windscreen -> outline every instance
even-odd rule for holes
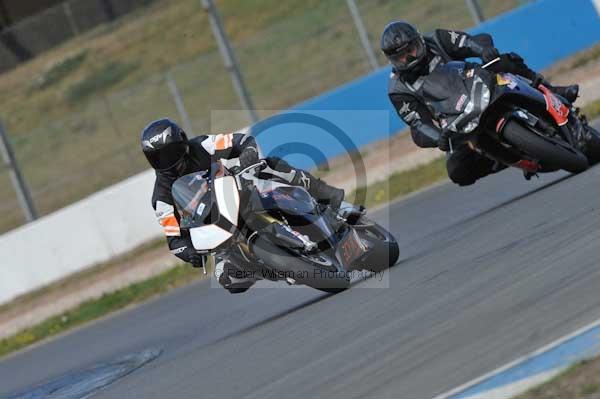
[[[423,86],[423,93],[428,101],[438,113],[446,115],[457,115],[462,113],[470,94],[465,84],[463,75],[465,63],[460,62],[450,62],[450,63],[437,67],[431,74],[426,77]]]
[[[211,211],[214,203],[212,198],[210,186],[211,186],[209,171],[201,171],[186,175],[176,180],[172,187],[172,194],[176,208],[180,216],[180,228],[186,228],[199,227],[205,225],[214,223],[211,219]]]

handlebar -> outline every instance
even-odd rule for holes
[[[490,66],[500,61],[500,57],[498,57],[493,60],[481,66],[482,69],[486,69]]]
[[[266,161],[265,160],[261,160],[257,163],[249,166],[239,171],[234,173],[234,177],[236,181],[238,187],[241,189],[243,185],[241,181],[242,175],[247,173],[258,168],[261,168],[266,165]],[[249,180],[251,179],[246,179]]]
[[[264,160],[260,160],[258,163],[251,165],[235,173],[235,177],[243,175],[242,174],[246,173],[251,170],[266,165],[266,161]]]

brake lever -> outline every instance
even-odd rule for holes
[[[236,176],[239,176],[249,171],[249,170],[257,168],[261,166],[266,165],[266,161],[264,160],[262,160],[257,163],[249,166],[243,169],[236,173]]]
[[[238,186],[238,188],[242,189],[242,183],[241,178],[242,180],[242,175],[252,170],[262,166],[266,165],[266,161],[262,160],[261,161],[255,164],[249,166],[241,170],[234,174],[234,177]]]

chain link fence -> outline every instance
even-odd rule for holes
[[[13,68],[22,63],[69,40],[102,24],[108,23],[141,7],[147,6],[154,0],[68,0],[48,8],[38,14],[26,18],[8,27],[0,32],[0,72]]]
[[[247,124],[249,120],[210,122],[211,110],[239,109],[240,103],[209,29],[207,17],[198,0],[142,0],[112,1],[117,16],[133,12],[120,18],[108,18],[100,0],[70,0],[11,27],[9,33],[39,56],[0,75],[0,117],[4,122],[18,163],[40,216],[48,213],[148,168],[138,144],[139,131],[150,121],[159,117],[170,117],[190,126],[193,135]],[[256,109],[283,109],[369,72],[372,68],[346,1],[290,0],[283,2],[268,0],[262,2],[216,2]],[[388,21],[398,18],[410,20],[426,32],[438,26],[464,30],[474,24],[465,2],[453,0],[355,0],[380,66],[386,62],[377,49],[380,31]],[[6,167],[0,171],[0,208],[3,215],[0,233],[24,223]],[[484,16],[489,17],[521,4],[519,0],[500,2],[480,0]],[[5,50],[0,45],[0,59],[4,61]]]

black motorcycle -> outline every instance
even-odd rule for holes
[[[344,202],[339,210],[317,203],[304,188],[288,185],[281,181],[261,178],[262,162],[233,174],[218,161],[209,170],[188,174],[178,179],[172,186],[172,194],[181,219],[180,228],[189,230],[194,247],[199,251],[212,254],[243,267],[245,277],[277,281],[282,280],[290,284],[303,284],[328,292],[338,292],[349,287],[352,271],[364,270],[378,272],[392,266],[400,256],[397,242],[387,230],[367,218],[365,209]]]
[[[560,170],[576,173],[586,170],[591,162],[579,149],[574,138],[574,129],[587,129],[591,134],[598,135],[587,123],[584,117],[574,108],[566,106],[560,98],[541,84],[536,84],[516,75],[505,73],[496,74],[486,69],[489,64],[483,66],[466,62],[454,61],[440,66],[424,79],[423,93],[441,128],[450,140],[451,152],[457,145],[466,144],[472,149],[501,164],[522,169],[528,179],[535,174]]]

